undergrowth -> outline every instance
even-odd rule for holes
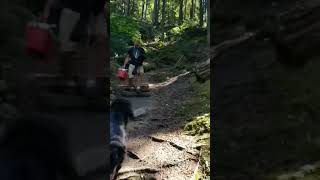
[[[200,167],[198,172],[200,177],[199,179],[206,179],[210,178],[210,112],[210,81],[206,81],[206,82],[202,84],[195,82],[191,85],[193,94],[194,94],[190,99],[190,100],[184,103],[176,114],[180,116],[185,115],[191,121],[186,124],[184,128],[187,134],[191,135],[196,137],[197,141],[196,147],[200,150]]]

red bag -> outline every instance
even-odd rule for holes
[[[51,47],[52,47],[53,43],[53,41],[51,37],[49,29],[49,25],[48,25],[44,23],[31,23],[29,24],[28,24],[25,36],[26,45],[25,45],[28,52],[37,54],[43,57],[47,57],[49,55]]]
[[[118,68],[117,77],[121,80],[125,80],[127,78],[128,74],[126,70],[127,69],[124,69],[120,68],[119,70]]]

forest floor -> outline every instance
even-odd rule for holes
[[[150,82],[151,96],[142,98],[140,97],[130,97],[128,98],[132,103],[135,112],[144,109],[145,113],[136,118],[135,121],[129,122],[128,127],[129,138],[128,143],[128,150],[130,154],[125,161],[120,169],[118,179],[176,179],[191,179],[194,175],[199,159],[199,151],[195,148],[196,142],[195,137],[186,134],[183,129],[187,121],[184,117],[176,117],[177,108],[182,105],[184,101],[188,101],[192,95],[190,90],[190,86],[192,79],[189,72],[168,79],[167,81],[159,83],[153,83],[150,74],[155,72],[151,72],[146,74]],[[156,71],[158,73],[161,71],[169,71],[166,69],[161,69]]]

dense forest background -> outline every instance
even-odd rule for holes
[[[208,0],[110,0],[110,46],[111,88],[118,94],[117,86],[122,83],[116,79],[116,70],[123,65],[126,54],[129,48],[133,45],[133,41],[139,41],[142,48],[144,48],[147,57],[144,63],[144,67],[147,83],[160,87],[152,95],[150,99],[159,103],[156,108],[160,111],[153,115],[161,115],[168,120],[162,122],[162,126],[157,129],[166,131],[163,126],[173,127],[178,126],[174,131],[179,129],[188,133],[195,137],[201,144],[199,146],[201,150],[199,161],[201,165],[195,170],[186,170],[178,165],[171,168],[177,168],[174,173],[171,173],[171,178],[178,177],[184,179],[183,173],[191,173],[191,177],[194,171],[195,179],[210,179],[210,82],[199,83],[193,75],[184,77],[177,81],[173,80],[186,73],[191,72],[200,64],[208,60],[208,52],[209,48],[208,37]],[[143,140],[143,132],[147,130],[149,126],[157,127],[147,118],[143,118],[143,122],[148,124],[143,127],[140,134]],[[165,174],[171,172],[169,168],[165,168],[160,174]],[[153,148],[146,144],[145,152]],[[170,131],[168,131],[166,136],[170,136]],[[168,158],[170,153],[166,152]],[[171,125],[174,121],[176,125]],[[176,138],[181,138],[178,134]]]
[[[146,43],[152,41],[157,42],[161,41],[160,46],[180,35],[188,28],[205,28],[207,25],[207,0],[128,0],[116,1],[112,0],[110,4],[111,14],[111,37],[112,55],[115,56],[124,53],[131,39],[134,38]]]

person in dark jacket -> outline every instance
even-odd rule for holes
[[[128,80],[129,86],[131,86],[135,87],[135,85],[133,81],[136,74],[138,77],[138,79],[136,80],[140,81],[136,84],[140,85],[141,84],[144,73],[143,63],[146,58],[145,52],[143,48],[141,48],[139,44],[140,44],[138,40],[133,40],[134,42],[134,46],[129,49],[127,55],[125,59],[124,65],[128,71],[128,76],[129,76]]]

